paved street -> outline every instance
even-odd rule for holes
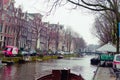
[[[114,74],[111,73],[110,68],[106,67],[99,67],[97,71],[96,70],[96,74],[93,80],[116,80],[116,76],[115,78]]]

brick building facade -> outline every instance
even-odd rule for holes
[[[55,51],[60,50],[65,51],[67,50],[67,42],[65,38],[64,26],[59,24],[51,24],[44,22],[42,22],[42,15],[39,13],[29,13],[25,12],[25,14],[22,10],[21,7],[15,8],[14,4],[14,0],[7,0],[9,1],[5,4],[3,4],[3,1],[5,0],[0,0],[0,48],[2,48],[6,46],[7,45],[17,46],[18,48],[31,49],[36,49],[45,50],[52,49],[50,50]]]

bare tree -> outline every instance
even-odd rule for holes
[[[22,12],[21,8],[19,6],[18,11],[16,14],[18,13],[16,26],[18,27],[14,29],[16,29],[16,37],[15,35],[16,39],[16,46],[19,47],[20,47],[20,38],[22,26],[22,19],[21,18],[23,13]]]
[[[119,35],[118,37],[119,33],[118,26],[118,22],[120,21],[119,6],[120,0],[53,0],[55,1],[51,0],[47,0],[52,3],[54,4],[51,6],[51,10],[54,9],[59,6],[63,4],[63,2],[69,2],[75,5],[75,8],[80,7],[81,7],[94,11],[109,11],[114,13],[115,14],[116,24],[115,24],[117,27],[117,51],[119,54]]]
[[[42,15],[38,13],[32,14],[34,13],[30,13],[28,14],[34,17],[33,21],[34,23],[34,27],[35,35],[34,35],[36,39],[36,41],[35,46],[36,44],[35,49],[37,49],[37,45],[40,38],[40,33],[42,29],[43,25],[41,20],[42,16]]]
[[[58,51],[59,39],[60,35],[59,37],[59,27],[56,31],[56,39],[55,39],[56,51]]]
[[[53,48],[54,46],[56,51],[58,50],[59,40],[59,25],[57,24],[49,24],[48,28],[49,26],[48,31],[48,40],[47,38],[48,46],[47,44],[48,48],[49,50],[50,44]]]
[[[73,38],[73,32],[71,28],[69,27],[68,27],[65,32],[65,38],[67,47],[67,51],[71,52],[69,51],[71,51],[71,46]]]
[[[51,43],[51,40],[52,36],[51,38],[52,33],[51,29],[48,29],[48,34],[46,35],[48,35],[47,39],[48,37],[47,42],[48,44],[47,45],[49,51],[49,47]]]
[[[97,38],[99,38],[100,41],[102,45],[103,44],[110,42],[114,42],[112,43],[116,44],[116,40],[117,40],[116,36],[116,32],[117,30],[115,26],[115,17],[113,13],[108,11],[106,11],[106,12],[102,14],[98,17],[95,19],[95,22],[92,32]]]
[[[86,43],[84,39],[76,32],[73,32],[73,33],[72,37],[73,35],[74,46],[76,50],[79,50],[80,48],[84,49],[86,47]]]

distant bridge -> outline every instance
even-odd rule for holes
[[[102,54],[98,52],[95,52],[87,51],[83,51],[81,52],[77,52],[80,54],[86,53],[87,54]]]

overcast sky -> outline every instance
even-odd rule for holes
[[[88,45],[89,44],[98,44],[98,41],[96,37],[91,34],[91,29],[93,25],[94,19],[95,18],[94,15],[85,13],[82,11],[75,10],[69,11],[71,10],[66,10],[66,8],[62,8],[62,7],[58,9],[57,9],[55,13],[51,15],[46,17],[46,16],[43,17],[43,21],[49,21],[51,23],[58,23],[59,21],[59,24],[62,24],[66,26],[71,26],[71,27],[74,31],[78,33],[84,38]],[[32,13],[34,12],[38,12],[44,14],[45,10],[45,7],[41,1],[42,0],[15,0],[15,6],[18,7],[19,5],[23,5],[22,6],[23,11],[32,12]]]

